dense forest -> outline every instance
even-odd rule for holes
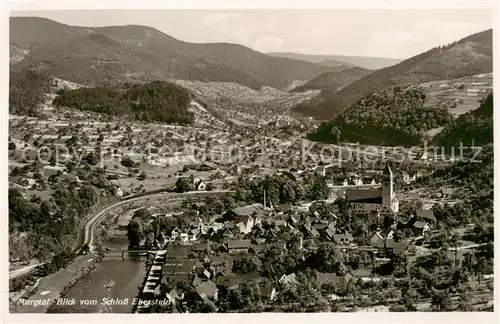
[[[191,95],[186,89],[171,83],[160,81],[155,81],[150,83],[139,85],[125,85],[121,88],[109,87],[82,88],[74,90],[61,90],[58,95],[54,100],[55,107],[68,107],[83,110],[91,111],[113,115],[127,115],[137,119],[149,122],[160,122],[169,123],[190,124],[194,122],[194,113],[187,111],[191,100]]]
[[[493,94],[490,94],[481,104],[478,109],[465,114],[454,120],[452,124],[445,128],[433,141],[436,145],[447,148],[451,147],[458,148],[462,142],[464,146],[471,146],[473,142],[477,146],[493,142]]]
[[[395,87],[378,93],[372,93],[362,98],[347,110],[344,114],[329,122],[323,124],[318,131],[309,135],[310,140],[334,143],[341,142],[358,142],[362,144],[385,145],[400,145],[407,146],[418,145],[425,137],[426,132],[434,128],[446,125],[452,121],[452,117],[445,108],[424,107],[425,93],[421,88],[408,90]]]
[[[489,224],[493,224],[493,192],[494,156],[492,143],[482,147],[481,151],[476,155],[476,150],[468,150],[464,152],[464,156],[458,161],[452,164],[439,168],[431,175],[425,176],[419,179],[413,184],[413,188],[431,188],[436,191],[443,186],[454,188],[453,197],[463,201],[451,206],[443,205],[436,205],[433,207],[439,227],[446,228],[469,224],[478,224],[480,230],[486,232],[483,234],[488,235],[485,227]]]
[[[20,115],[27,115],[31,116],[36,114],[36,107],[44,102],[46,95],[50,90],[51,84],[51,78],[45,75],[34,72],[30,70],[26,70],[20,72],[10,71],[9,98],[9,113]]]
[[[338,91],[332,91],[331,89],[323,90],[320,96],[309,102],[304,102],[295,107],[296,111],[310,116],[327,117],[335,117],[348,107],[365,95],[371,92],[376,92],[400,84],[413,84],[446,79],[453,79],[476,74],[493,72],[492,29],[474,34],[445,46],[439,46],[389,67],[378,70],[352,83]]]
[[[8,193],[9,213],[9,245],[11,258],[17,258],[22,261],[34,258],[45,261],[58,252],[72,250],[78,242],[78,229],[86,215],[106,200],[103,196],[113,197],[114,186],[105,178],[104,172],[98,170],[90,172],[78,169],[79,177],[89,183],[80,188],[73,182],[59,175],[51,175],[48,179],[35,169],[36,161],[21,168],[14,168],[11,172],[11,176],[20,177],[34,171],[35,179],[44,187],[52,186],[54,190],[49,199],[43,199],[35,194],[26,197],[19,189],[10,188]]]

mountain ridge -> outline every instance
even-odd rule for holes
[[[322,118],[331,118],[336,116],[367,94],[384,90],[393,86],[420,83],[438,80],[453,79],[476,74],[491,72],[493,67],[492,38],[492,30],[490,29],[463,38],[446,46],[439,46],[392,66],[378,70],[357,80],[337,91],[322,91],[320,97],[308,103],[304,103],[296,107],[296,111],[306,115]]]
[[[239,44],[225,43],[190,43],[179,40],[152,27],[135,25],[98,27],[85,27],[65,25],[45,18],[29,17],[10,17],[10,48],[16,48],[16,59],[24,50],[29,52],[20,60],[11,60],[11,68],[30,68],[80,83],[100,84],[107,79],[119,82],[139,80],[146,81],[172,79],[190,79],[202,81],[235,82],[256,89],[266,86],[282,88],[297,80],[310,80],[325,72],[336,71],[335,68],[303,61],[272,57]],[[92,34],[99,34],[103,36],[94,35],[92,44],[87,37]],[[85,49],[79,42],[86,43],[92,50]],[[111,40],[117,43],[118,47],[113,48]]]
[[[305,60],[311,62],[331,66],[341,65],[350,66],[355,66],[366,69],[374,70],[386,67],[403,61],[405,59],[377,57],[349,55],[335,55],[313,54],[306,54],[290,52],[271,52],[267,55]]]

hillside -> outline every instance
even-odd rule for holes
[[[46,94],[50,91],[52,80],[46,76],[35,73],[31,71],[24,71],[16,73],[10,73],[9,88],[9,113],[21,115],[37,115],[37,106],[43,103],[46,98]]]
[[[125,85],[122,88],[110,87],[81,88],[73,90],[61,90],[53,102],[54,106],[59,107],[67,107],[87,111],[91,111],[113,115],[127,115],[139,120],[149,121],[148,122],[156,121],[168,123],[190,124],[194,122],[194,114],[188,110],[191,100],[191,94],[185,89],[174,84],[161,81],[154,81],[154,82],[138,85],[131,86]]]
[[[235,82],[256,89],[266,86],[281,88],[297,80],[310,80],[325,72],[337,70],[335,68],[303,61],[268,56],[241,45],[225,43],[198,44],[183,42],[150,27],[140,26],[117,26],[93,28],[69,26],[46,19],[30,17],[15,17],[10,19],[11,68],[16,69],[32,68],[56,77],[90,85],[105,85],[108,80],[119,83],[134,80],[147,81],[173,79],[227,82]]]
[[[446,46],[437,47],[395,65],[376,71],[361,78],[338,91],[324,90],[319,98],[312,101],[300,104],[296,107],[296,111],[311,116],[323,118],[334,117],[368,93],[376,92],[392,86],[427,82],[437,80],[460,78],[465,76],[491,72],[493,63],[492,46],[492,30],[487,30],[467,37]]]
[[[403,89],[399,86],[379,92],[366,95],[334,120],[323,124],[316,132],[309,135],[309,139],[313,140],[333,143],[344,142],[358,142],[362,144],[383,145],[398,145],[407,146],[418,145],[425,137],[426,132],[434,128],[447,125],[452,121],[452,117],[448,112],[446,107],[428,107],[424,106],[425,98],[425,93],[423,89]]]
[[[336,91],[345,86],[351,83],[372,72],[373,71],[365,69],[354,67],[338,72],[326,72],[311,80],[297,87],[292,90],[294,92],[302,92],[310,90],[315,90]]]
[[[344,67],[354,66],[366,69],[374,70],[384,68],[398,63],[404,60],[401,59],[360,56],[340,55],[315,55],[309,54],[287,53],[267,53],[268,55],[280,57],[302,60],[329,66],[346,66]]]
[[[493,94],[491,94],[485,99],[484,99],[479,108],[468,113],[462,115],[455,120],[438,135],[433,139],[433,143],[439,146],[447,148],[453,147],[457,150],[462,142],[464,146],[473,146],[471,145],[480,146],[485,145],[493,142]]]
[[[212,113],[223,119],[237,120],[246,124],[265,124],[278,118],[285,118],[289,113],[292,107],[318,94],[319,91],[312,91],[305,93],[289,93],[269,87],[264,87],[259,90],[255,90],[236,83],[222,82],[204,82],[188,80],[170,80],[170,82],[177,84],[187,89],[199,100],[207,104],[208,110]],[[301,119],[305,118],[301,116],[296,116]]]

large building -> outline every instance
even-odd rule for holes
[[[391,168],[387,164],[382,175],[382,179],[381,188],[371,189],[365,189],[359,188],[346,190],[346,201],[348,205],[349,212],[354,215],[363,215],[376,214],[381,216],[388,215],[392,215],[399,212],[399,202],[395,196],[393,186],[394,177]]]

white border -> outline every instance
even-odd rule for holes
[[[217,0],[154,1],[150,0],[120,1],[113,0],[103,1],[74,0],[62,1],[11,1],[2,1],[0,37],[2,44],[0,54],[0,59],[4,62],[0,76],[0,100],[3,104],[0,132],[1,136],[0,147],[2,154],[7,155],[8,119],[8,39],[9,11],[34,10],[95,9],[304,9],[333,8],[340,9],[490,9],[495,10],[494,29],[494,79],[498,80],[499,64],[497,59],[499,52],[499,34],[497,30],[499,19],[499,6],[496,1],[436,0],[415,1],[403,0],[346,0],[342,1],[294,0],[283,1],[273,0],[242,0],[233,2]],[[498,277],[499,264],[495,261],[495,312],[485,313],[330,313],[279,314],[273,313],[247,314],[180,314],[150,314],[146,315],[114,314],[8,314],[8,263],[4,262],[0,272],[3,280],[1,309],[2,313],[1,322],[30,323],[34,322],[75,323],[85,322],[100,323],[118,322],[123,323],[135,323],[142,320],[153,322],[197,323],[202,322],[233,323],[265,323],[269,322],[282,323],[317,323],[321,322],[350,323],[358,323],[362,322],[379,323],[498,323],[499,314],[498,309],[499,304]],[[6,234],[8,230],[7,183],[7,159],[1,159],[2,169],[1,180],[4,185],[0,187],[0,195],[2,211],[1,228]],[[4,239],[0,248],[2,261],[8,259],[8,235],[3,235]],[[495,206],[497,206],[498,191],[500,179],[495,175]],[[495,126],[495,151],[499,146],[500,134]],[[495,153],[495,169],[498,170],[500,162]],[[495,226],[495,236],[498,241],[499,226],[497,222]],[[495,245],[495,259],[498,260],[499,252]],[[498,114],[495,108],[494,116],[496,125]],[[500,92],[495,81],[495,93]]]

